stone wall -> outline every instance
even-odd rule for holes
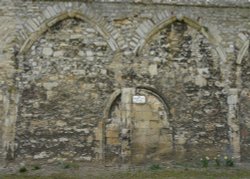
[[[219,65],[220,59],[209,42],[201,33],[184,23],[176,21],[159,32],[148,42],[142,51],[143,56],[140,60],[148,60],[150,77],[145,79],[152,80],[151,84],[160,90],[169,99],[172,112],[172,117],[175,133],[174,137],[176,150],[177,153],[186,153],[188,157],[192,158],[198,155],[202,146],[206,149],[208,153],[219,152],[222,148],[226,148],[228,142],[228,138],[227,134],[228,128],[226,121],[228,108],[226,102],[226,97],[223,91],[222,78]]]
[[[11,1],[2,0],[0,4],[0,26],[1,30],[0,33],[0,163],[1,167],[5,162],[5,159],[9,150],[13,155],[14,147],[14,137],[15,133],[14,132],[15,128],[16,110],[17,107],[16,102],[16,95],[15,91],[16,87],[14,77],[15,79],[15,63],[14,54],[16,54],[16,30],[15,7]]]
[[[249,73],[249,64],[250,52],[249,41],[246,41],[245,46],[245,53],[242,57],[242,61],[240,62],[241,68],[241,81],[240,81],[242,86],[241,89],[239,96],[239,117],[241,140],[241,155],[243,160],[245,161],[249,161],[250,157],[249,158],[250,140],[250,126],[249,121],[250,123],[249,116]]]
[[[243,1],[178,1],[89,1],[85,2],[77,1],[69,2],[61,1],[28,1],[12,0],[11,3],[0,1],[0,22],[5,25],[1,30],[0,54],[1,60],[0,122],[1,126],[0,132],[1,140],[0,149],[3,164],[5,158],[19,160],[43,160],[50,162],[63,159],[86,161],[105,160],[107,165],[130,163],[141,164],[149,161],[196,160],[205,155],[211,156],[219,154],[232,156],[249,162],[249,135],[248,88],[249,30],[249,1]],[[141,103],[132,100],[134,95],[145,97],[145,102]]]
[[[23,61],[19,63],[22,67],[21,80],[21,86],[22,90],[19,111],[20,116],[17,122],[17,134],[16,141],[19,145],[17,151],[17,157],[34,158],[34,159],[60,157],[68,158],[72,157],[76,160],[84,159],[91,160],[95,154],[95,150],[98,146],[94,131],[98,124],[102,118],[102,113],[106,99],[112,92],[116,84],[112,83],[113,79],[113,73],[107,69],[113,58],[113,54],[111,49],[103,37],[93,28],[86,22],[78,19],[70,18],[55,25],[46,32],[37,42],[33,44],[30,51],[25,55]]]
[[[193,6],[204,6],[208,7],[212,6],[217,7],[243,7],[245,8],[250,6],[250,4],[248,0],[225,0],[221,1],[215,0],[89,0],[86,2],[99,2],[104,3],[102,2],[111,3],[125,3],[144,4],[158,4],[171,5],[175,5],[180,6],[178,5]],[[48,0],[46,1],[58,2],[58,0]],[[76,0],[71,0],[71,2],[74,1],[78,1]],[[80,1],[83,2],[85,1]],[[45,1],[47,0],[43,0]]]

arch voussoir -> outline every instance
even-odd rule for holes
[[[58,22],[63,20],[67,18],[77,18],[83,20],[85,20],[93,26],[106,40],[113,51],[118,50],[123,43],[117,43],[118,39],[121,42],[120,37],[117,31],[114,27],[107,24],[104,18],[97,15],[84,3],[74,3],[70,2],[66,3],[60,2],[62,3],[57,4],[53,6],[49,6],[45,8],[41,15],[36,18],[32,18],[27,20],[22,26],[23,27],[19,34],[22,40],[21,45],[20,53],[25,53],[38,38],[51,27]],[[114,37],[113,34],[117,34]]]

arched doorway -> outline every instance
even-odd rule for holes
[[[173,147],[172,130],[170,126],[168,108],[164,99],[159,95],[150,89],[142,88],[123,88],[121,92],[113,102],[110,108],[109,116],[105,123],[105,159],[106,165],[123,164],[129,163],[136,164],[144,164],[150,161],[160,161],[165,156],[171,152]]]

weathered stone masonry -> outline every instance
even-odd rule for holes
[[[0,5],[1,38],[0,45],[0,138],[0,165],[12,160],[37,161],[52,162],[65,159],[79,161],[104,161],[106,165],[129,164],[143,164],[149,162],[164,162],[176,160],[196,160],[205,155],[213,157],[218,154],[234,156],[238,161],[250,162],[250,116],[248,108],[250,103],[249,96],[249,63],[250,5],[248,1],[174,1],[163,0],[155,1],[74,1],[70,2],[60,1],[23,1],[17,0],[7,1],[1,0]]]

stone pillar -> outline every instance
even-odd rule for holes
[[[95,151],[97,155],[96,154],[96,159],[99,160],[103,160],[104,158],[104,149],[105,133],[104,135],[105,130],[104,132],[105,126],[104,126],[105,124],[104,123],[105,119],[103,119],[103,120],[99,122],[97,128],[96,127],[94,132],[95,134],[95,140],[97,141],[97,145],[98,145]]]
[[[132,118],[133,113],[132,104],[132,97],[135,93],[135,89],[133,88],[123,88],[122,91],[121,98],[122,110],[121,108],[122,123],[121,128],[122,126],[121,133],[122,138],[121,145],[121,152],[122,164],[125,166],[127,164],[131,162],[131,147],[130,140],[131,142]]]
[[[229,135],[229,139],[231,147],[232,156],[237,160],[240,160],[240,130],[239,121],[237,117],[237,113],[238,95],[238,89],[232,88],[233,89],[229,89],[229,91],[227,100],[228,106],[228,117]]]
[[[14,156],[14,142],[15,128],[17,109],[17,100],[16,96],[17,92],[15,84],[13,83],[13,79],[15,71],[12,68],[9,64],[7,60],[5,63],[3,61],[0,65],[4,70],[1,70],[0,75],[0,166],[4,166],[6,161],[7,155],[8,153],[9,158]]]
[[[4,98],[5,98],[4,103],[5,113],[4,118],[5,116],[3,127],[4,128],[3,133],[3,138],[2,136],[3,141],[4,155],[7,159],[14,159],[15,143],[14,138],[15,140],[15,128],[17,116],[17,107],[16,103],[17,99],[16,100],[16,96],[13,92],[12,94],[8,93]]]
[[[133,88],[123,88],[122,91],[121,99],[122,107],[122,122],[124,127],[129,127],[131,126],[132,112],[131,114],[132,110],[132,97],[135,92],[135,89]]]
[[[1,80],[5,81],[0,86],[0,100],[1,106],[0,104],[0,109],[2,112],[0,118],[1,129],[0,130],[0,140],[1,138],[0,147],[0,166],[4,166],[6,163],[6,159],[14,159],[15,143],[15,136],[16,130],[15,125],[16,127],[17,112],[19,96],[18,95],[18,90],[16,85],[17,84],[13,82],[15,77],[17,81],[18,80],[15,76],[16,71],[12,68],[14,67],[10,65],[8,61],[7,60],[5,64],[6,66],[5,71],[1,71],[6,75],[1,75],[0,81]]]

